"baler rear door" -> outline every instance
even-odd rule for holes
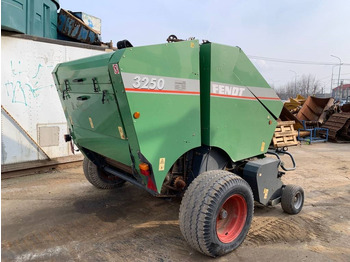
[[[62,64],[58,66],[54,72],[58,86],[61,102],[75,142],[79,147],[88,149],[111,159],[118,159],[118,161],[128,166],[132,165],[129,146],[119,109],[114,89],[109,75],[108,66],[108,62],[113,53],[101,55]]]

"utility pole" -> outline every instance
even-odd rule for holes
[[[331,83],[331,85],[330,94],[333,95],[333,83],[334,79],[333,78],[334,72],[334,68],[339,65],[333,65],[332,68]]]
[[[337,58],[338,60],[339,58],[339,67],[338,78],[338,82],[337,89],[340,89],[340,78],[341,68],[342,62],[340,57],[333,55],[330,56]]]
[[[340,86],[340,96],[339,101],[342,101],[343,97],[343,81],[342,79]]]
[[[297,96],[296,83],[297,77],[297,73],[295,71],[291,70],[288,70],[294,73],[295,75],[295,83],[294,87],[295,97]]]

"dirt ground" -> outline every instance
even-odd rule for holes
[[[2,222],[1,226],[2,248],[1,261],[182,261],[207,261],[215,259],[206,257],[188,247],[181,234],[178,222],[178,215],[180,200],[166,200],[153,197],[146,192],[129,184],[117,190],[99,190],[88,184],[80,167],[43,174],[11,179],[2,181]],[[322,144],[296,146],[289,149],[294,155],[298,166],[297,170],[286,174],[283,178],[284,183],[301,185],[304,189],[306,198],[302,213],[293,216],[283,213],[280,205],[273,207],[264,207],[256,205],[252,226],[244,243],[235,251],[214,261],[350,261],[350,144]]]

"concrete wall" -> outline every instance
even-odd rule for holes
[[[36,160],[47,159],[45,153],[51,158],[63,157],[71,155],[69,144],[64,142],[63,135],[67,133],[67,125],[54,83],[52,78],[51,73],[57,63],[95,55],[106,52],[102,50],[93,50],[80,47],[66,46],[61,40],[56,43],[50,43],[2,35],[1,40],[2,41],[1,48],[2,55],[1,64],[1,103],[3,107],[12,117],[12,119],[2,108],[1,113],[1,165],[10,164]],[[41,148],[41,149],[29,138],[31,137]]]

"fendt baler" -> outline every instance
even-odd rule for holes
[[[154,196],[164,197],[183,196],[179,214],[180,229],[184,237],[193,248],[207,255],[215,257],[228,253],[238,247],[246,237],[253,217],[254,201],[267,205],[281,204],[284,211],[294,215],[301,211],[304,199],[303,189],[297,186],[283,184],[281,178],[287,169],[278,155],[290,155],[295,169],[294,160],[289,153],[281,149],[274,151],[268,149],[282,106],[282,102],[240,48],[206,42],[200,45],[196,39],[148,46],[134,47],[127,41],[118,42],[119,49],[114,52],[59,64],[55,68],[53,75],[69,128],[69,134],[65,135],[66,141],[73,142],[84,155],[83,170],[88,181],[99,189],[119,188],[127,181],[146,190]]]

